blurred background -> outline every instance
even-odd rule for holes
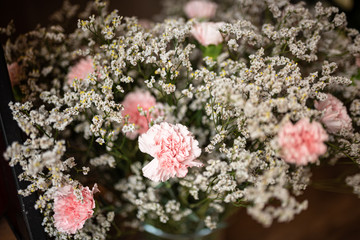
[[[6,0],[2,0],[0,3],[0,26],[4,27],[13,19],[17,30],[17,34],[24,33],[35,28],[36,24],[46,25],[49,21],[49,16],[62,6],[62,0],[51,0],[53,1],[45,0],[20,0],[16,1]],[[150,19],[161,11],[161,0],[112,0],[110,3],[110,9],[118,9],[119,15],[128,16],[136,16],[140,18]],[[338,7],[347,14],[349,26],[355,28],[360,29],[360,0],[325,0],[329,3]],[[81,7],[85,7],[87,0],[71,0],[71,4],[79,4]],[[303,0],[310,4],[314,4],[319,0]],[[293,2],[300,2],[300,0],[290,0]]]
[[[335,190],[323,184],[318,184],[318,180],[335,178],[345,171],[354,172],[351,167],[345,165],[337,168],[323,166],[319,169],[314,169],[313,178],[314,184],[307,189],[304,195],[299,198],[309,200],[309,209],[299,214],[291,223],[275,223],[269,228],[263,227],[248,216],[245,209],[241,209],[228,218],[228,228],[219,232],[219,240],[235,240],[239,239],[246,240],[280,240],[284,239],[297,240],[353,240],[360,239],[360,199],[353,195],[350,188],[345,187]],[[13,19],[17,30],[15,35],[21,34],[33,29],[38,24],[47,25],[51,14],[61,7],[62,0],[27,0],[16,1],[0,0],[0,27],[4,27]],[[11,172],[1,153],[0,158],[1,167],[0,172],[0,240],[7,240],[16,239],[11,228],[16,229],[22,228],[19,218],[21,218],[14,185],[11,181]],[[110,4],[110,9],[118,9],[121,16],[137,16],[143,19],[150,19],[161,11],[161,5],[159,0],[113,0]],[[349,26],[360,29],[360,0],[334,0],[329,2],[338,7],[347,14]],[[70,0],[74,4],[80,4],[83,8],[86,4],[86,0]],[[0,154],[5,148],[2,139],[0,139]],[[308,0],[308,4],[316,4],[315,0]],[[4,44],[4,39],[0,39],[0,43]],[[74,22],[74,29],[77,23]],[[138,237],[134,239],[144,239]]]

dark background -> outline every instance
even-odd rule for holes
[[[24,33],[35,28],[36,25],[40,23],[41,25],[46,26],[49,22],[49,16],[57,10],[61,8],[62,4],[62,0],[22,0],[18,1],[14,0],[0,0],[0,26],[5,27],[9,21],[13,18],[17,32],[18,33]],[[109,10],[118,9],[119,15],[126,16],[137,16],[140,18],[150,18],[155,14],[159,13],[161,8],[160,0],[112,0],[110,3]],[[87,0],[70,0],[72,4],[78,4],[82,7],[85,7]],[[74,22],[74,27],[77,27],[77,22]]]
[[[228,223],[229,227],[221,232],[219,238],[223,240],[234,240],[238,239],[249,240],[280,240],[284,239],[299,240],[305,239],[308,240],[353,240],[360,239],[360,199],[351,193],[351,189],[345,188],[345,193],[337,193],[330,189],[319,189],[311,186],[300,199],[309,199],[309,208],[296,217],[291,223],[275,223],[269,228],[264,228],[248,216],[245,209],[241,209],[229,218]],[[49,23],[48,17],[55,11],[61,7],[63,1],[57,0],[21,0],[23,1],[0,0],[0,26],[5,27],[11,19],[14,19],[15,26],[17,30],[16,35],[32,30],[39,23],[45,26]],[[1,155],[0,160],[2,168],[0,172],[0,220],[2,215],[12,222],[17,222],[16,219],[20,217],[19,212],[19,208],[16,203],[17,199],[14,185],[11,181],[11,173]],[[150,18],[155,14],[160,12],[160,2],[156,0],[113,0],[110,5],[110,9],[118,9],[120,15],[127,16],[137,16],[140,18]],[[328,167],[325,166],[320,169],[314,169],[313,180],[330,178],[334,178],[347,169]],[[360,28],[360,0],[354,0],[353,7],[345,10],[347,14],[350,27]],[[0,239],[5,240],[9,239],[5,234],[0,225]],[[82,0],[72,0],[71,2],[85,6],[86,1]],[[0,154],[4,149],[4,145],[0,138]],[[308,0],[309,4],[317,1]],[[20,228],[23,226],[14,226]]]
[[[37,24],[47,25],[49,21],[49,16],[54,12],[61,7],[63,1],[59,0],[0,0],[0,27],[4,27],[13,19],[18,33],[24,33],[35,28]],[[160,12],[161,8],[160,0],[112,0],[110,3],[110,9],[118,9],[120,15],[127,16],[137,16],[140,18],[147,18],[149,19],[156,14]],[[360,0],[327,0],[327,1],[338,7],[347,14],[347,17],[349,22],[349,26],[360,29]],[[85,6],[87,1],[85,0],[71,0],[71,3]],[[345,2],[350,2],[354,3],[352,5],[348,6],[338,3]],[[310,4],[315,4],[318,0],[305,0]],[[298,2],[301,0],[292,0],[292,2]]]

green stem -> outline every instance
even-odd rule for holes
[[[169,182],[165,182],[165,186],[167,190],[171,197],[172,198],[175,200],[176,199],[178,198],[176,197],[174,192],[172,188],[170,183]]]
[[[354,159],[342,149],[333,144],[329,142],[325,143],[332,148],[342,153],[356,164],[358,164],[356,160]]]
[[[210,201],[212,200],[208,198],[204,198],[204,199],[196,203],[192,204],[190,204],[190,208],[195,208],[201,205],[202,204],[208,202],[206,201]]]
[[[35,125],[36,127],[49,138],[51,138],[51,136],[46,133],[46,132],[40,125],[36,124]]]

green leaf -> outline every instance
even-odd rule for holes
[[[190,213],[192,214],[188,215],[188,218],[193,221],[196,222],[200,221],[199,217],[194,213]]]
[[[354,86],[356,85],[356,80],[360,80],[360,68],[358,68],[358,70],[357,74],[356,74],[351,77],[353,87]]]
[[[23,96],[19,87],[20,86],[16,86],[12,88],[13,93],[15,100],[16,101],[21,102],[21,101],[23,97]]]
[[[162,188],[165,184],[166,183],[162,182],[160,183],[153,188],[157,189]]]
[[[224,44],[215,45],[211,44],[213,45],[204,46],[200,46],[200,50],[201,49],[203,53],[203,57],[212,57],[215,61],[222,51],[223,45]]]

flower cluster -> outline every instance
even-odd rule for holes
[[[195,231],[201,225],[213,230],[226,214],[230,205],[246,208],[249,215],[267,227],[275,220],[282,222],[289,221],[307,207],[307,201],[298,201],[296,197],[310,184],[312,166],[351,160],[354,166],[360,164],[360,83],[359,79],[360,35],[356,30],[348,28],[344,14],[333,7],[324,7],[320,2],[311,10],[302,3],[294,4],[287,0],[207,1],[167,0],[157,23],[140,24],[137,18],[119,16],[117,10],[108,13],[106,3],[96,0],[78,15],[77,8],[65,0],[63,9],[55,13],[52,19],[61,22],[74,16],[78,17],[78,29],[70,33],[58,24],[48,27],[40,27],[6,44],[5,53],[17,102],[9,104],[14,118],[27,137],[25,143],[15,143],[4,153],[12,166],[19,164],[25,171],[18,177],[31,183],[19,193],[24,195],[39,194],[36,206],[44,215],[43,225],[46,232],[56,239],[105,239],[112,224],[115,230],[108,233],[118,237],[129,228],[140,228],[145,223],[176,234]],[[355,175],[345,180],[358,194],[359,176]],[[99,193],[89,189],[95,182],[99,187]],[[11,32],[9,27],[0,31],[6,33]]]

